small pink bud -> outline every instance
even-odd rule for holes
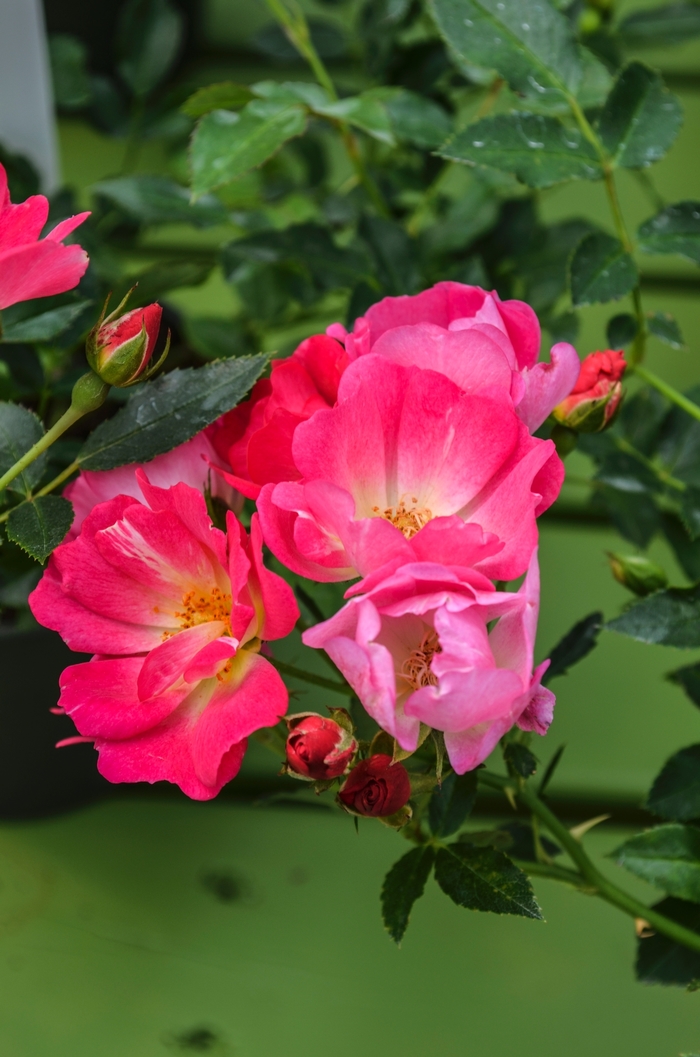
[[[570,394],[553,411],[554,418],[563,425],[578,432],[600,432],[610,424],[618,409],[623,395],[621,380],[627,366],[622,351],[608,350],[593,352],[584,359],[577,382]]]
[[[411,794],[411,785],[408,773],[403,765],[398,762],[392,763],[392,757],[385,754],[376,754],[368,759],[360,761],[349,774],[338,795],[343,806],[353,814],[374,817],[384,817],[396,814],[407,802]]]
[[[301,713],[286,717],[290,732],[287,739],[286,754],[288,770],[293,776],[309,780],[328,780],[344,775],[358,749],[357,741],[350,732],[334,720],[312,713]]]
[[[130,385],[142,375],[151,359],[157,343],[162,313],[162,307],[156,303],[141,308],[137,308],[115,319],[98,323],[88,336],[86,350],[88,362],[93,371],[107,384],[118,387]]]

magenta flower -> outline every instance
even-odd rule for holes
[[[149,483],[163,489],[179,483],[186,484],[203,494],[210,484],[212,493],[234,511],[241,511],[243,499],[219,474],[212,472],[211,463],[216,461],[216,454],[209,438],[211,427],[190,440],[145,464],[132,464],[105,471],[82,471],[64,490],[63,495],[72,502],[74,510],[74,519],[68,539],[74,539],[79,533],[83,521],[96,505],[122,495],[144,502],[144,495],[141,489],[142,470],[146,471]]]
[[[96,506],[84,521],[78,538],[57,548],[37,589],[29,596],[32,611],[41,624],[58,631],[73,650],[95,653],[91,661],[67,668],[61,676],[61,705],[85,740],[92,740],[99,754],[98,770],[111,782],[170,781],[194,799],[210,799],[239,771],[249,733],[275,724],[287,709],[288,692],[273,665],[260,654],[262,642],[289,634],[299,615],[290,586],[262,566],[260,530],[254,515],[249,538],[233,514],[229,514],[226,534],[211,526],[203,496],[183,483],[166,490],[152,485],[141,470],[137,476],[146,504],[123,495]]]
[[[518,593],[496,592],[489,581],[475,570],[423,561],[380,572],[349,590],[350,602],[329,620],[303,633],[304,644],[325,650],[350,683],[370,715],[409,752],[417,748],[421,723],[444,732],[446,750],[453,768],[460,774],[473,769],[488,756],[499,740],[515,724],[544,735],[552,719],[554,695],[539,683],[550,662],[545,661],[533,671],[533,652],[539,604],[539,572],[535,550],[525,579]]]
[[[559,402],[570,392],[578,376],[580,364],[576,350],[568,342],[553,345],[550,363],[538,363],[541,335],[538,317],[529,305],[518,300],[501,301],[497,293],[446,280],[415,296],[388,297],[370,307],[364,316],[356,319],[351,335],[338,323],[328,328],[328,334],[343,341],[351,361],[372,352],[405,365],[413,364],[444,373],[465,391],[474,392],[489,386],[499,386],[510,392],[520,418],[533,433]]]
[[[85,211],[61,222],[40,241],[39,236],[47,221],[49,207],[48,200],[42,195],[32,196],[22,203],[13,205],[10,201],[6,172],[0,163],[0,310],[22,301],[62,293],[75,287],[87,269],[88,259],[86,252],[78,245],[64,246],[61,241],[83,222],[90,214]]]
[[[563,480],[563,467],[551,442],[533,438],[515,414],[509,396],[495,387],[478,394],[467,394],[442,373],[394,364],[380,356],[366,355],[343,373],[336,407],[320,411],[296,427],[291,450],[299,480],[263,486],[257,502],[265,541],[281,562],[296,572],[321,582],[364,576],[390,561],[438,560],[436,548],[470,553],[460,564],[473,564],[493,579],[512,579],[525,572],[537,541],[536,517],[554,501]]]

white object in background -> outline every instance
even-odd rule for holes
[[[59,170],[51,79],[43,11],[40,0],[0,0],[0,143],[14,153],[19,153],[27,156],[40,173],[43,191],[51,192],[59,185]]]

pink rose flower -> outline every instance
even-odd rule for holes
[[[99,754],[98,769],[110,782],[170,781],[194,799],[210,799],[239,771],[249,733],[275,724],[287,709],[288,693],[274,666],[260,654],[261,643],[288,635],[299,615],[290,586],[262,566],[261,535],[254,515],[249,538],[233,514],[228,515],[226,534],[211,526],[203,495],[183,483],[166,490],[154,486],[140,470],[138,480],[145,504],[123,495],[96,506],[85,520],[78,538],[57,548],[37,589],[30,596],[30,608],[40,623],[59,632],[71,649],[95,653],[91,661],[66,668],[61,677],[61,707],[72,717],[82,738],[93,741]]]
[[[292,437],[297,426],[317,410],[335,405],[340,377],[351,362],[371,352],[403,365],[414,365],[443,373],[464,391],[473,393],[496,387],[510,394],[518,415],[532,433],[541,424],[555,405],[568,395],[577,378],[581,364],[573,346],[561,342],[552,348],[550,363],[537,363],[540,345],[540,327],[534,311],[525,303],[513,300],[501,302],[497,294],[454,282],[442,282],[416,296],[388,297],[373,306],[357,320],[351,335],[339,324],[333,324],[326,333],[306,339],[288,359],[273,363],[271,378],[258,381],[249,399],[226,416],[215,442],[221,463],[232,471],[229,481],[245,495],[256,499],[263,484],[299,479],[292,455]]]
[[[79,245],[64,246],[61,242],[91,214],[83,212],[61,222],[40,241],[39,236],[46,223],[49,210],[48,200],[43,195],[36,195],[19,204],[11,204],[6,172],[0,163],[0,310],[22,301],[63,293],[75,287],[87,269],[89,257]]]
[[[296,479],[299,475],[292,458],[291,443],[296,426],[310,417],[317,409],[332,407],[336,401],[340,378],[349,361],[341,344],[324,335],[316,335],[302,342],[290,358],[273,362],[270,379],[260,379],[254,387],[250,398],[222,417],[212,435],[212,441],[221,462],[234,472],[223,474],[229,482],[247,497],[256,500],[264,484]]]
[[[559,423],[581,432],[599,432],[611,423],[620,405],[623,393],[621,380],[627,367],[622,351],[608,350],[590,353],[582,363],[577,380],[570,393],[554,410],[554,416]]]
[[[219,474],[212,472],[211,463],[216,461],[216,454],[209,438],[210,427],[185,443],[145,464],[145,471],[151,484],[164,489],[181,482],[203,493],[210,483],[212,494],[238,513],[242,507],[243,498],[228,485]],[[78,536],[83,521],[96,505],[122,495],[144,502],[144,495],[140,486],[142,464],[131,464],[106,471],[83,471],[64,490],[63,495],[72,502],[74,510],[74,519],[68,539]]]
[[[339,323],[328,327],[328,333],[344,342],[350,361],[372,352],[404,365],[412,364],[444,373],[465,391],[475,392],[490,386],[502,387],[510,393],[518,414],[533,433],[573,386],[581,365],[575,350],[569,343],[558,343],[551,349],[551,363],[538,363],[541,335],[538,317],[529,305],[518,300],[501,301],[497,293],[446,280],[415,296],[388,297],[370,307],[364,316],[357,319],[350,335]]]
[[[480,394],[467,394],[442,373],[397,365],[379,356],[367,355],[349,366],[341,380],[336,407],[318,411],[295,429],[292,450],[298,480],[264,486],[257,501],[265,541],[281,562],[294,571],[315,580],[330,581],[365,576],[389,561],[442,560],[434,554],[455,548],[464,554],[463,564],[475,564],[492,579],[514,579],[526,570],[537,540],[536,517],[553,502],[562,484],[563,468],[552,442],[533,438],[515,414],[508,394],[496,388]]]
[[[544,735],[551,721],[555,697],[539,683],[550,661],[545,661],[533,671],[533,653],[539,604],[539,573],[535,551],[524,583],[517,593],[495,591],[492,584],[475,570],[423,561],[379,572],[348,590],[349,603],[329,620],[304,632],[304,644],[325,650],[352,686],[368,713],[408,752],[417,749],[421,722],[444,733],[446,750],[453,768],[460,774],[479,766],[513,724]]]

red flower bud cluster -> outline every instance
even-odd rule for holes
[[[621,380],[627,366],[622,351],[608,350],[593,352],[583,360],[577,382],[569,396],[554,408],[553,415],[558,422],[579,432],[598,432],[610,424],[623,398]]]
[[[334,720],[312,713],[300,713],[286,718],[290,732],[287,740],[286,753],[288,772],[297,777],[309,780],[329,780],[345,774],[358,748],[357,742],[350,732]]]
[[[400,762],[393,762],[390,755],[378,754],[358,763],[349,774],[338,795],[343,806],[352,813],[363,816],[374,817],[384,817],[396,814],[407,802],[411,793],[410,779],[406,769]]]

